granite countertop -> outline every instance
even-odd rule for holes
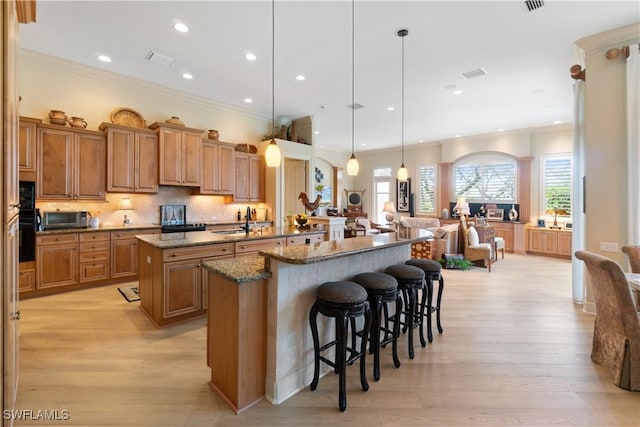
[[[207,269],[221,276],[225,279],[237,283],[243,283],[270,278],[272,274],[265,270],[265,257],[257,255],[245,256],[232,259],[226,259],[204,262],[203,266]]]
[[[375,235],[370,235],[335,241],[327,241],[319,243],[288,247],[277,248],[268,250],[259,251],[260,255],[290,264],[307,264],[325,261],[349,255],[371,251],[386,247],[390,247],[402,245],[419,241],[429,240],[433,238],[433,233],[427,230],[412,228],[408,228],[396,233],[383,233]]]
[[[266,227],[261,231],[246,233],[242,232],[231,234],[216,233],[215,231],[202,231],[179,233],[173,233],[140,235],[136,236],[137,239],[158,248],[164,249],[204,245],[229,242],[267,239],[281,237],[286,237],[295,236],[303,234],[312,234],[325,233],[325,231],[311,228],[303,229],[293,229],[286,227]]]
[[[114,231],[124,231],[150,229],[160,229],[161,225],[157,223],[143,223],[141,224],[135,224],[127,226],[121,224],[117,225],[101,225],[95,228],[90,227],[82,228],[72,228],[50,229],[36,232],[36,234],[44,235],[49,234],[57,234],[77,232],[83,233],[86,232]],[[239,221],[224,221],[194,221],[193,223],[203,224],[207,226],[228,226],[239,227]],[[272,221],[251,221],[251,226],[255,223],[259,225],[270,225]]]

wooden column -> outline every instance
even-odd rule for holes
[[[439,205],[437,212],[438,216],[440,216],[443,209],[448,209],[449,211],[449,206],[452,199],[452,178],[451,174],[452,168],[452,163],[438,163],[438,183]]]
[[[517,159],[518,165],[518,201],[520,209],[518,220],[522,222],[528,222],[530,218],[531,194],[531,162],[534,157],[522,157]]]

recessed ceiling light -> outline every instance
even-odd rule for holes
[[[361,143],[360,146],[366,146],[366,143]]]
[[[425,141],[421,139],[422,140],[417,141],[420,143],[423,143]]]
[[[178,32],[185,33],[189,31],[189,30],[188,26],[183,23],[179,22],[174,24],[174,29],[178,31]]]
[[[255,54],[251,52],[247,52],[245,55],[245,59],[247,59],[249,61],[255,61],[257,58]]]
[[[502,128],[497,129],[498,132],[502,132],[505,130]]]
[[[462,136],[461,134],[456,134],[455,137],[458,138]]]
[[[182,76],[183,78],[188,80],[193,79],[193,75],[189,73],[183,73]]]
[[[453,93],[454,95],[458,95],[463,93],[463,90],[457,90],[453,91]]]
[[[300,81],[304,81],[306,77],[303,75],[300,74],[295,76],[296,80]]]
[[[318,131],[314,131],[315,136],[316,135],[320,134],[320,132]]]
[[[254,101],[250,98],[245,98],[244,101],[246,103],[251,103]]]
[[[561,122],[563,121],[557,120],[552,123],[555,125],[560,124],[564,122]]]
[[[392,106],[388,106],[390,107],[387,107],[387,111],[394,111],[395,109],[396,108]]]
[[[103,55],[99,55],[98,58],[101,61],[107,63],[111,62],[111,58],[109,56]]]

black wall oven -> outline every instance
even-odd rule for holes
[[[28,181],[19,181],[20,200],[19,217],[19,262],[35,261],[35,235],[38,225],[39,216],[35,204],[35,183]]]

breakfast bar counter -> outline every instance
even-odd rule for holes
[[[210,384],[238,414],[265,397],[273,404],[279,404],[308,385],[313,377],[313,345],[308,320],[309,311],[314,301],[317,287],[328,281],[349,280],[358,273],[370,271],[382,272],[387,266],[404,262],[410,258],[410,243],[431,239],[432,233],[419,229],[405,229],[403,233],[387,233],[342,240],[264,250],[243,265],[234,265],[228,260],[213,260],[202,264],[208,272],[209,298],[208,344],[207,360],[212,372]],[[325,319],[318,325],[321,338],[333,330],[333,319]]]

